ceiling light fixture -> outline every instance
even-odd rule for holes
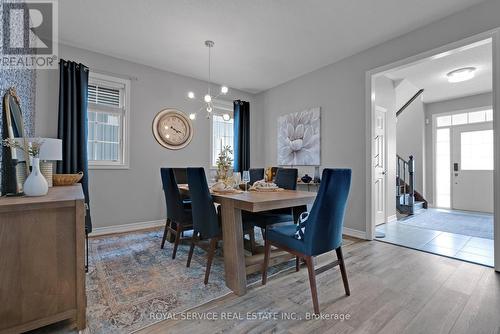
[[[472,79],[475,75],[476,68],[474,67],[464,67],[466,68],[462,68],[454,70],[448,73],[447,74],[447,78],[450,83],[454,83],[466,81]]]
[[[219,95],[213,96],[212,97],[210,88],[211,82],[211,49],[214,45],[214,41],[208,40],[204,43],[208,50],[208,92],[203,97],[202,106],[199,110],[200,112],[203,108],[207,112],[206,117],[210,119],[210,114],[213,110],[214,106],[214,103],[219,96],[227,94],[229,90],[227,86],[221,86]],[[195,94],[191,91],[187,93],[188,99],[195,99]],[[192,113],[188,116],[192,120],[196,119],[196,113]]]

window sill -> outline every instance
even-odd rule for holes
[[[89,164],[88,167],[89,170],[126,170],[130,169],[130,168],[129,164],[111,165],[105,165],[93,164]]]

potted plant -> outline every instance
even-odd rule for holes
[[[41,139],[36,139],[29,143],[24,139],[24,142],[22,144],[14,139],[12,138],[8,138],[3,141],[3,145],[12,148],[19,149],[26,153],[32,160],[32,169],[28,177],[24,183],[23,188],[24,192],[26,196],[42,196],[47,194],[48,190],[48,184],[45,178],[42,174],[40,170],[39,161],[40,152],[43,142]]]
[[[217,166],[217,177],[218,181],[225,181],[232,166],[233,159],[232,158],[233,150],[232,152],[231,146],[227,145],[228,146],[223,146],[222,150],[218,156],[216,164]]]

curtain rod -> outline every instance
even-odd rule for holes
[[[94,68],[90,68],[90,71],[93,72],[105,75],[113,76],[133,81],[138,81],[138,78],[134,76],[123,74],[119,74],[111,72],[98,69]]]

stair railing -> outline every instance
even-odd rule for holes
[[[402,205],[406,205],[413,206],[415,201],[414,199],[415,193],[414,187],[415,183],[415,162],[413,156],[409,156],[408,162],[398,155],[397,156],[397,166],[396,170],[397,186],[397,190],[396,188],[398,198],[403,199]]]

